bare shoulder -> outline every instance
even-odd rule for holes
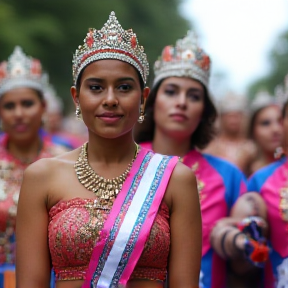
[[[38,179],[45,178],[45,180],[58,171],[63,168],[68,165],[74,165],[74,164],[78,157],[79,153],[79,149],[75,149],[77,150],[70,151],[54,157],[48,158],[43,158],[38,160],[27,167],[24,173],[24,178],[28,178],[33,177],[31,178]]]
[[[171,208],[172,202],[173,202],[178,199],[184,199],[190,194],[195,194],[198,198],[197,183],[196,178],[192,170],[182,163],[180,161],[176,166],[172,174],[166,194],[167,203]]]

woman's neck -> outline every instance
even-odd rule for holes
[[[125,162],[130,162],[133,157],[134,157],[136,149],[136,145],[133,138],[132,131],[131,131],[120,137],[111,139],[100,137],[93,133],[89,133],[88,148],[88,152],[89,162],[92,163],[95,161],[104,163],[109,164]]]
[[[181,157],[183,157],[189,152],[190,148],[190,138],[184,139],[177,139],[166,134],[156,128],[153,141],[152,143],[153,149],[156,153],[158,153],[166,155],[173,155]]]
[[[37,157],[41,151],[42,145],[42,141],[38,135],[36,135],[38,136],[28,142],[19,142],[19,143],[10,139],[8,139],[7,149],[10,154],[24,164],[31,164]]]
[[[275,157],[274,152],[262,151],[259,158],[264,164],[265,162],[265,165],[267,165],[274,162],[275,161]]]

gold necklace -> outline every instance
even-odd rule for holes
[[[107,179],[103,177],[98,175],[89,164],[88,160],[87,145],[89,143],[85,143],[81,148],[81,152],[80,152],[78,160],[75,162],[74,166],[78,180],[85,188],[91,191],[97,195],[102,203],[100,204],[108,204],[112,198],[114,200],[121,189],[124,182],[125,181],[134,161],[138,155],[139,149],[139,145],[135,143],[136,147],[134,156],[132,160],[124,172],[119,176],[111,179]]]

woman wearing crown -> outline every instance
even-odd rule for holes
[[[213,137],[213,126],[216,116],[216,110],[210,97],[208,86],[210,66],[209,56],[199,47],[194,34],[189,32],[187,36],[177,42],[175,47],[169,46],[165,47],[161,58],[156,62],[154,67],[155,77],[153,87],[145,106],[146,119],[138,131],[138,140],[143,147],[151,149],[158,153],[180,156],[184,164],[193,170],[197,178],[201,206],[203,230],[202,263],[201,267],[200,286],[206,288],[214,287],[218,288],[225,287],[225,262],[213,251],[209,239],[210,233],[213,227],[218,220],[229,215],[230,210],[240,193],[244,192],[246,188],[243,175],[238,169],[226,162],[212,156],[200,153],[198,149],[204,148]],[[189,191],[184,191],[185,195],[189,195]]]
[[[249,127],[249,137],[254,140],[257,146],[257,155],[255,155],[254,160],[250,165],[250,175],[267,165],[272,163],[276,161],[275,154],[276,150],[280,148],[282,143],[283,137],[283,128],[281,122],[281,110],[280,103],[277,102],[277,98],[272,96],[267,92],[262,91],[256,95],[254,100],[251,104],[251,111]]]
[[[23,176],[24,169],[33,162],[41,158],[53,157],[66,151],[62,147],[54,145],[48,138],[39,136],[39,130],[42,124],[42,119],[46,104],[43,95],[42,71],[40,61],[26,56],[20,47],[16,47],[13,53],[7,61],[0,63],[0,112],[1,124],[3,133],[0,138],[0,248],[0,287],[7,288],[15,288],[15,227],[18,199]]]
[[[250,178],[248,182],[248,191],[255,191],[262,197],[266,204],[267,208],[267,220],[269,224],[269,238],[272,248],[269,257],[269,261],[265,267],[265,270],[263,282],[265,288],[284,288],[288,287],[288,202],[288,166],[287,159],[288,147],[287,148],[288,139],[288,74],[285,79],[285,89],[282,90],[283,94],[278,105],[285,99],[286,101],[282,111],[282,115],[284,134],[283,151],[278,160],[256,171]],[[252,193],[246,193],[242,198],[249,196]],[[246,203],[242,201],[242,208]]]
[[[89,141],[80,148],[53,159],[40,160],[32,165],[26,170],[20,194],[17,222],[17,288],[48,287],[51,262],[56,274],[56,288],[112,287],[163,288],[167,270],[169,271],[169,288],[198,287],[201,253],[201,217],[195,176],[192,171],[178,161],[178,157],[164,156],[140,147],[134,142],[132,132],[135,123],[143,118],[145,100],[149,92],[145,85],[149,67],[145,53],[132,30],[124,31],[112,11],[108,21],[101,30],[91,29],[85,38],[84,45],[79,47],[74,56],[73,65],[74,86],[70,89],[76,108],[76,116],[82,118],[89,131]],[[189,195],[184,195],[183,191],[189,191]]]

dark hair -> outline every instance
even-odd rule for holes
[[[286,115],[286,111],[288,107],[288,99],[284,104],[282,110],[282,118],[284,118],[288,115]]]
[[[78,93],[79,96],[80,88],[80,84],[83,72],[88,65],[87,66],[83,68],[78,77],[76,83],[76,89]],[[144,90],[145,86],[144,82],[140,73],[134,66],[130,64],[136,71],[139,79],[141,90],[142,91]],[[93,62],[89,63],[90,64]],[[125,63],[127,63],[126,61]]]
[[[248,128],[248,137],[253,140],[254,140],[254,128],[256,120],[261,111],[265,108],[267,107],[262,107],[255,111],[251,114]]]
[[[215,107],[209,96],[206,88],[203,84],[199,82],[204,89],[204,95],[205,93],[204,102],[204,110],[202,115],[202,119],[195,131],[191,136],[190,147],[191,149],[195,147],[202,149],[206,147],[213,138],[215,134],[215,130],[214,123],[217,117],[217,112]],[[154,106],[158,90],[164,79],[156,84],[152,89],[147,100],[145,107],[145,120],[141,126],[139,124],[139,128],[135,136],[136,142],[140,143],[148,141],[153,141],[155,129],[154,112]]]

